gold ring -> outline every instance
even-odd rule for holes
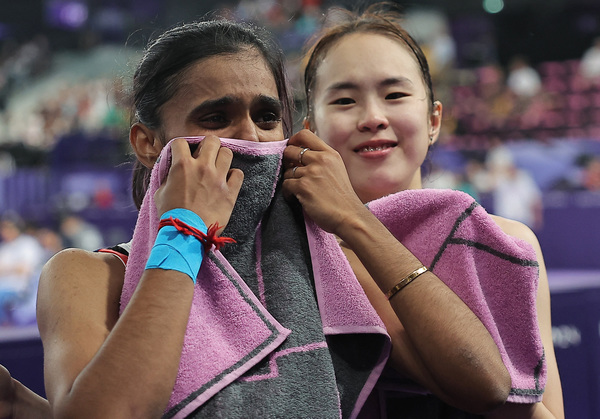
[[[299,156],[299,162],[302,166],[303,165],[302,158],[304,154],[308,149],[309,151],[309,148],[304,148],[300,151]]]
[[[292,177],[295,178],[296,178],[295,174],[296,172],[296,168],[297,170],[298,166],[294,166],[292,170]]]

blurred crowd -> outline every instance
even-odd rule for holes
[[[495,64],[480,67],[466,73],[462,71],[460,75],[461,80],[452,87],[452,94],[449,99],[450,109],[447,142],[469,148],[485,148],[496,136],[505,141],[524,139],[543,141],[555,138],[583,138],[600,139],[600,77],[589,70],[588,59],[575,59],[562,62],[545,62],[533,67],[524,56],[514,56],[507,69]]]
[[[80,248],[93,251],[104,246],[104,239],[97,227],[91,224],[76,214],[67,214],[62,217],[56,229],[45,226],[37,226],[22,219],[17,213],[7,212],[0,216],[0,327],[15,326],[24,326],[36,323],[35,304],[37,287],[40,271],[44,263],[57,252],[68,247]]]
[[[457,62],[457,46],[448,21],[441,18],[424,33],[422,29],[415,35],[423,46],[430,63],[435,91],[444,104],[444,130],[440,144],[473,149],[486,149],[498,138],[504,141],[525,139],[542,141],[552,138],[600,138],[600,38],[580,57],[562,62],[552,61],[531,64],[526,55],[516,54],[504,66],[495,61],[485,62],[466,68]],[[52,71],[53,51],[43,34],[19,46],[6,42],[0,56],[0,143],[19,143],[46,151],[52,149],[60,138],[71,133],[92,134],[104,131],[124,141],[128,122],[128,108],[126,90],[120,74],[77,81],[60,79],[52,88],[43,90],[25,113],[21,107],[12,113],[5,104],[8,99],[18,97],[20,88]],[[242,0],[233,6],[227,6],[215,12],[235,19],[255,21],[273,32],[287,53],[290,77],[298,98],[298,103],[302,103],[301,58],[307,41],[319,30],[324,9],[320,0]]]
[[[588,50],[579,57],[564,61],[529,62],[528,56],[516,55],[504,65],[491,61],[468,67],[459,65],[457,54],[459,46],[453,36],[448,22],[438,16],[436,25],[417,25],[430,29],[415,34],[429,59],[436,94],[444,105],[443,131],[437,146],[463,154],[463,163],[451,170],[436,166],[434,149],[431,169],[426,180],[427,187],[442,187],[462,190],[480,200],[487,201],[498,215],[520,220],[536,230],[543,225],[542,199],[544,191],[528,171],[520,167],[507,145],[514,141],[534,141],[543,144],[553,139],[584,139],[600,141],[600,38],[593,41]],[[15,147],[34,153],[49,154],[61,147],[66,151],[101,134],[101,143],[107,138],[125,145],[115,150],[120,153],[127,143],[128,115],[127,91],[120,74],[104,75],[73,80],[68,77],[56,77],[58,51],[54,51],[47,38],[41,34],[21,43],[4,40],[0,44],[0,200],[2,196],[2,182],[19,170],[22,164],[15,156]],[[35,322],[34,293],[39,269],[48,258],[64,247],[77,247],[93,250],[106,244],[100,231],[79,214],[58,217],[55,228],[33,226],[12,213],[5,213],[0,222],[0,325]],[[215,13],[237,19],[254,21],[272,31],[286,52],[291,82],[295,89],[298,104],[302,104],[301,59],[306,41],[318,31],[325,6],[319,0],[241,0],[234,5],[225,7]],[[600,191],[600,157],[592,153],[583,153],[572,161],[578,175],[563,180],[552,187],[573,190]],[[104,158],[114,166],[114,156],[109,157],[107,146],[103,153],[96,153],[96,158]],[[34,159],[36,167],[47,165],[48,159]],[[44,79],[55,80],[35,90]],[[302,120],[302,106],[298,107],[297,122]],[[28,106],[11,107],[20,100]],[[22,100],[23,96],[33,94],[33,99]],[[0,202],[0,216],[6,206]],[[407,28],[412,27],[407,14]]]

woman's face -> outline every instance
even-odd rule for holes
[[[282,115],[282,105],[279,99],[276,84],[273,76],[259,52],[253,49],[248,49],[238,53],[217,55],[200,61],[188,68],[182,76],[182,80],[175,95],[161,107],[162,133],[167,141],[175,137],[186,136],[216,135],[222,138],[230,138],[264,142],[283,140]]]
[[[344,161],[352,184],[359,197],[365,202],[405,189],[421,188],[420,167],[426,156],[431,137],[437,138],[441,116],[441,106],[437,101],[432,115],[429,110],[428,97],[418,64],[415,58],[400,41],[382,35],[370,33],[355,33],[343,37],[329,49],[316,72],[316,81],[313,95],[311,128],[325,141],[339,152]]]

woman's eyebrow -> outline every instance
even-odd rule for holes
[[[403,77],[389,77],[379,82],[378,85],[380,87],[385,87],[399,85],[415,85],[409,78]],[[341,90],[355,90],[359,89],[359,84],[354,82],[348,81],[341,81],[333,84],[327,88],[327,92],[333,92]]]
[[[403,77],[392,77],[382,80],[379,84],[381,87],[385,87],[399,85],[408,85],[412,86],[415,84],[409,78]]]
[[[242,103],[242,99],[229,95],[218,98],[206,100],[194,108],[189,114],[192,115],[211,111],[217,109],[222,109],[232,105],[236,105]],[[260,95],[253,99],[251,105],[255,106],[270,107],[280,112],[283,107],[282,102],[277,98],[266,95]]]
[[[189,114],[194,114],[211,110],[225,107],[230,105],[239,101],[239,100],[232,96],[224,96],[219,98],[206,100],[194,108]]]
[[[271,108],[280,112],[283,108],[282,101],[277,98],[271,96],[265,95],[260,95],[254,99],[253,98],[252,105],[255,106],[259,106],[264,107]]]
[[[341,90],[354,90],[358,89],[358,84],[353,82],[345,81],[341,81],[343,82],[338,82],[331,85],[325,89],[329,92],[333,92]]]

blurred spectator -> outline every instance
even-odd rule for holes
[[[593,80],[600,80],[600,36],[594,39],[593,43],[584,53],[581,59],[580,64],[580,71],[581,75],[588,79]]]
[[[107,209],[113,207],[115,199],[110,183],[103,179],[99,179],[96,184],[93,195],[93,201],[94,205],[98,208]]]
[[[472,183],[464,172],[462,172],[457,175],[457,185],[455,189],[464,192],[468,194],[472,197],[477,201],[479,201],[479,194],[473,183]]]
[[[3,83],[9,88],[19,88],[29,81],[31,77],[37,76],[48,68],[50,61],[50,50],[48,38],[42,34],[38,34],[28,41],[20,45],[0,61],[0,73]]]
[[[480,196],[489,194],[493,188],[491,176],[484,163],[479,158],[469,158],[465,164],[464,173],[466,183],[467,182],[471,185],[474,191],[472,197],[478,200],[482,197]]]
[[[464,168],[465,178],[473,187],[478,197],[483,194],[487,194],[491,191],[493,186],[491,177],[483,162],[475,158],[471,158],[467,160]]]
[[[60,225],[60,232],[64,238],[66,247],[71,247],[94,251],[104,246],[103,236],[97,227],[75,214],[69,214],[62,218]]]
[[[435,189],[456,189],[457,185],[457,175],[453,172],[437,165],[432,161],[432,166],[427,174],[423,177],[423,184],[424,188]]]
[[[35,232],[35,236],[42,247],[44,254],[44,259],[45,261],[49,260],[52,256],[61,250],[65,248],[64,244],[63,239],[59,233],[50,228],[45,227],[41,227]]]
[[[493,213],[506,218],[519,221],[536,230],[542,227],[543,219],[542,193],[532,176],[526,171],[519,168],[515,165],[511,152],[502,144],[497,144],[488,154],[486,162],[492,177],[492,185]]]
[[[520,97],[526,97],[526,98],[534,96],[541,91],[542,85],[541,78],[537,71],[532,67],[530,65],[526,57],[522,55],[516,55],[510,60],[507,78],[507,85],[511,91]]]
[[[592,191],[600,191],[600,158],[597,156],[592,156],[585,164],[583,169],[582,180],[582,184],[585,190]]]
[[[25,303],[30,296],[35,296],[37,287],[37,274],[41,264],[45,261],[43,249],[35,238],[24,233],[25,226],[23,221],[18,215],[11,213],[6,213],[0,219],[0,275],[0,325],[7,325],[12,323],[12,312],[20,305]]]
[[[454,68],[457,57],[456,43],[446,26],[440,26],[436,32],[432,39],[426,47],[427,55],[433,79],[445,79],[448,71]]]

